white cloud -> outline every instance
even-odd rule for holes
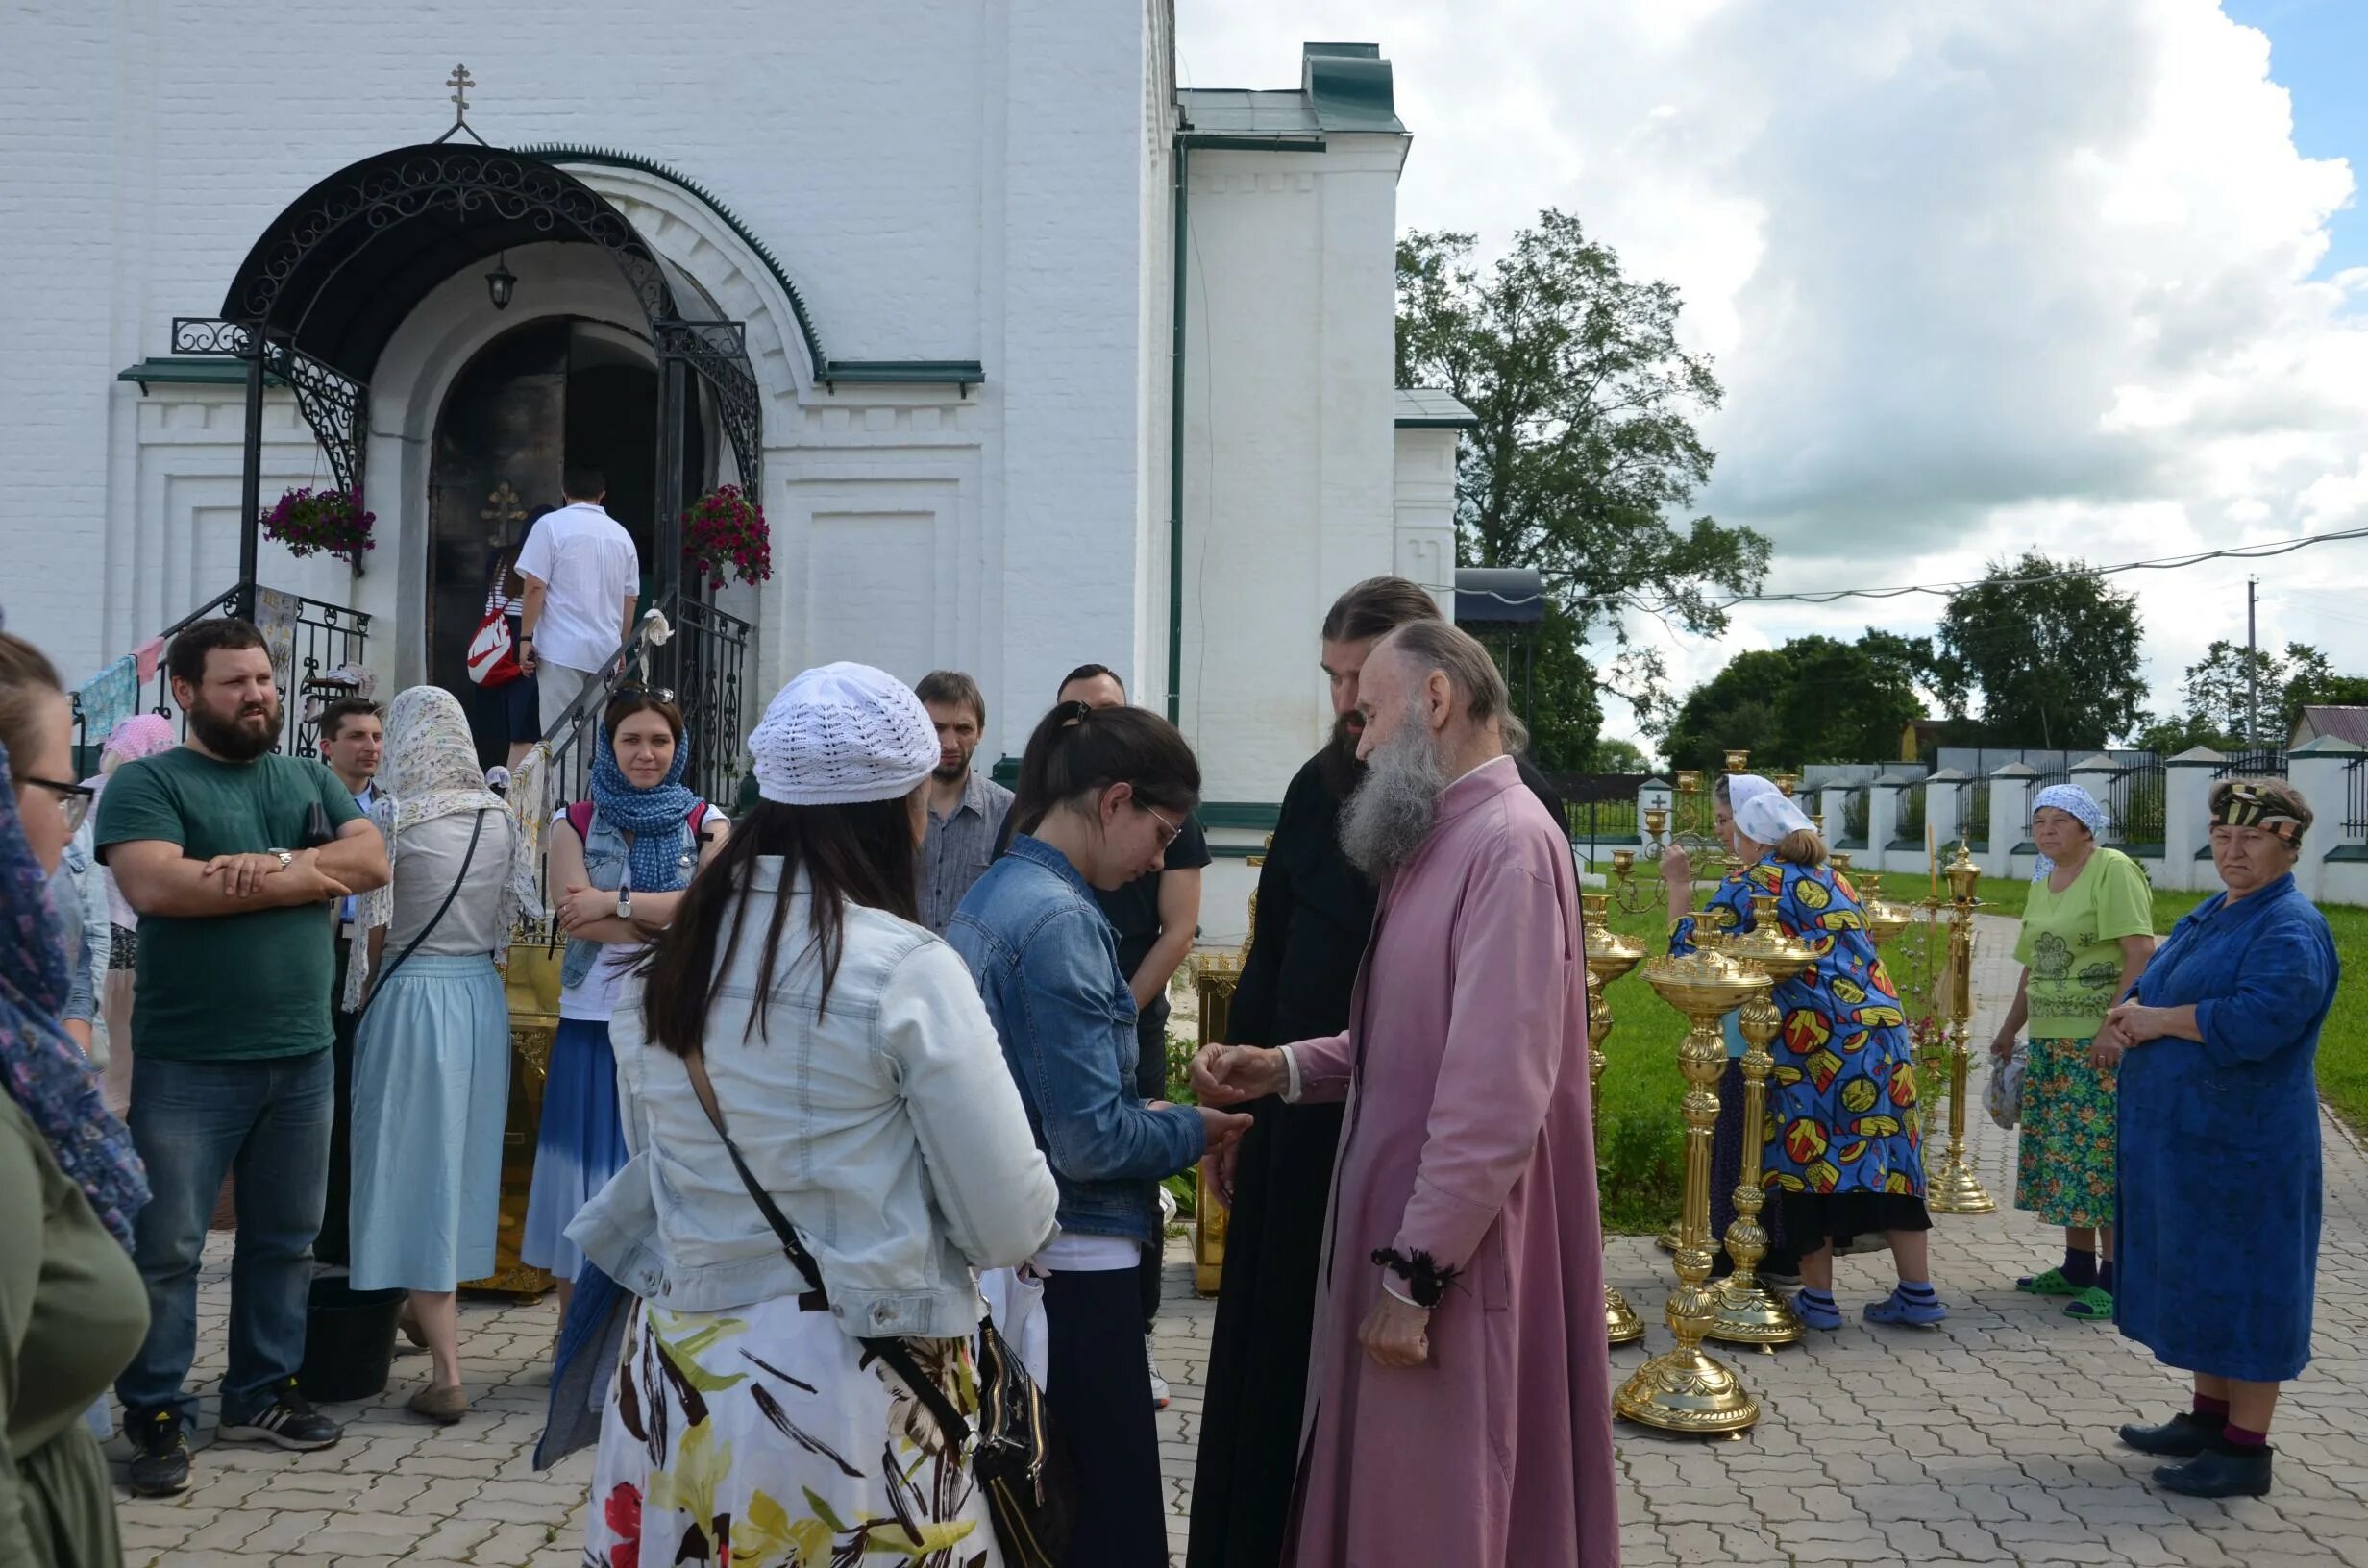
[[[1986,559],[2031,548],[2117,561],[2368,522],[2368,268],[2315,281],[2331,215],[2353,199],[2353,170],[2298,154],[2265,38],[2203,0],[1835,0],[1812,8],[1778,0],[1491,0],[1452,10],[1429,0],[1177,0],[1187,84],[1275,86],[1294,78],[1302,38],[1367,37],[1395,62],[1399,110],[1416,135],[1398,204],[1403,227],[1472,229],[1491,251],[1548,204],[1572,209],[1640,275],[1668,278],[1685,292],[1689,340],[1715,355],[1728,399],[1705,431],[1722,456],[1706,504],[1777,541],[1773,588],[1883,584],[1977,576]],[[2319,641],[2344,667],[2368,671],[2368,543],[2329,546],[2264,565],[2263,638]],[[2155,683],[2165,692],[2212,637],[2242,636],[2244,566],[2124,577],[2142,596]],[[1930,630],[1936,600],[1748,608],[1724,645],[1673,647],[1672,662],[1698,678],[1739,649],[1804,631]]]

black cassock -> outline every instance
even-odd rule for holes
[[[1256,1121],[1240,1145],[1206,1389],[1191,1518],[1188,1568],[1275,1568],[1281,1557],[1296,1465],[1318,1281],[1343,1104],[1290,1106],[1270,1098],[1248,1108]],[[1251,950],[1232,1001],[1227,1042],[1271,1046],[1337,1033],[1347,1026],[1352,987],[1376,916],[1378,890],[1345,859],[1337,836],[1342,806],[1361,773],[1348,753],[1330,746],[1302,767],[1286,791],[1260,880]],[[1559,798],[1526,758],[1518,758],[1522,777],[1559,823],[1566,821]]]

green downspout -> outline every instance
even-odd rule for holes
[[[1183,504],[1186,362],[1186,262],[1189,220],[1188,146],[1180,130],[1173,141],[1173,220],[1171,462],[1169,646],[1166,716],[1172,723],[1180,723],[1180,672],[1183,619]]]

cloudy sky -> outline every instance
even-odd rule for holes
[[[2368,525],[2368,229],[2356,188],[2368,159],[2368,3],[2356,0],[1178,0],[1180,77],[1194,86],[1288,86],[1304,38],[1377,40],[1394,63],[1398,109],[1416,138],[1399,192],[1400,227],[1469,229],[1491,254],[1542,206],[1572,209],[1640,275],[1680,286],[1692,345],[1714,355],[1728,397],[1704,429],[1720,456],[1706,506],[1776,541],[1771,590],[1954,581],[2030,546],[2106,563]],[[2261,639],[2318,643],[2344,668],[2368,672],[2368,540],[2318,547],[2261,565]],[[2213,637],[2244,638],[2246,567],[2222,564],[2119,578],[2141,595],[2151,676],[2167,707],[2183,670]],[[1831,607],[1746,606],[1722,643],[1670,647],[1682,681],[1706,677],[1736,651],[1810,631],[1932,630],[1936,598]]]

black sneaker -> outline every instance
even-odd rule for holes
[[[298,1392],[292,1379],[266,1408],[239,1423],[223,1422],[218,1433],[223,1440],[265,1442],[292,1451],[313,1451],[334,1446],[342,1437],[342,1428],[320,1412]]]
[[[168,1408],[141,1413],[126,1411],[124,1434],[134,1449],[128,1477],[133,1495],[144,1497],[173,1496],[188,1489],[190,1479],[190,1457],[180,1412]]]
[[[2267,1445],[2239,1449],[2220,1442],[2180,1464],[2158,1467],[2152,1473],[2156,1484],[2167,1490],[2197,1498],[2261,1497],[2271,1490],[2273,1450]]]
[[[2125,1425],[2118,1430],[2121,1441],[2127,1446],[2144,1454],[2166,1458],[2191,1458],[2218,1445],[2225,1424],[2225,1417],[2186,1411],[2158,1426]]]

